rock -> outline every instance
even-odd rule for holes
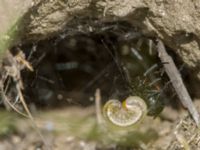
[[[69,22],[73,19],[77,20],[77,27],[79,24],[79,19],[83,17],[94,18],[98,18],[99,21],[112,20],[120,20],[122,19],[132,23],[133,25],[141,28],[143,33],[148,36],[158,37],[162,39],[166,45],[173,49],[187,66],[193,71],[195,77],[197,77],[200,81],[200,50],[199,45],[200,41],[199,37],[200,37],[200,1],[180,0],[175,1],[159,0],[131,0],[101,0],[97,1],[87,0],[77,0],[63,1],[57,0],[53,1],[49,0],[44,1],[40,0],[34,5],[26,17],[26,22],[24,39],[29,40],[40,40],[57,34],[64,29]]]

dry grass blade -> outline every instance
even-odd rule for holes
[[[184,136],[185,135],[183,135],[180,133],[178,133],[178,127],[179,129],[183,121],[182,119],[176,127],[176,131],[175,129],[174,133],[177,140],[181,145],[181,147],[185,150],[191,150],[189,144],[189,143]]]
[[[50,149],[45,139],[37,125],[28,107],[24,99],[23,95],[21,91],[20,84],[17,84],[16,86],[19,96],[19,98],[28,116],[32,123],[32,124],[36,131],[39,135],[47,148],[47,150],[51,150]]]
[[[23,87],[23,83],[21,77],[21,72],[20,72],[23,67],[24,69],[24,66],[31,70],[30,67],[27,66],[27,63],[23,63],[27,61],[22,57],[21,57],[20,53],[22,54],[22,52],[20,52],[16,57],[12,56],[12,54],[10,53],[8,53],[8,57],[11,64],[9,65],[11,66],[4,66],[4,67],[6,70],[7,77],[11,77],[14,82],[14,84],[17,94],[16,96],[19,96],[19,100],[22,104],[26,113],[27,114],[25,114],[20,111],[15,107],[12,104],[7,97],[5,93],[6,93],[2,87],[2,91],[4,99],[11,107],[12,108],[17,112],[22,115],[27,117],[31,120],[33,128],[34,128],[41,138],[43,142],[46,147],[46,149],[50,149],[46,141],[41,132],[37,126],[37,125],[24,99],[22,92]]]
[[[194,105],[193,104],[192,100],[184,84],[180,74],[172,58],[167,53],[163,43],[160,39],[158,42],[157,48],[159,56],[159,57],[163,63],[165,71],[170,79],[173,86],[180,100],[184,107],[186,107],[189,111],[193,118],[197,126],[200,126],[199,118],[199,114]]]
[[[1,97],[5,100],[6,104],[7,102],[9,106],[15,111],[21,115],[27,118],[29,118],[29,116],[28,116],[16,108],[8,99],[4,92],[2,92],[1,96],[3,96]],[[0,90],[4,91],[2,89]]]

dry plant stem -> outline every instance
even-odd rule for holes
[[[95,104],[96,114],[98,126],[99,124],[100,126],[103,122],[102,114],[101,109],[101,96],[100,89],[96,89],[95,94]]]
[[[41,138],[45,145],[47,149],[47,150],[51,150],[50,149],[47,142],[46,141],[44,137],[38,127],[29,109],[27,106],[27,105],[24,99],[23,95],[21,91],[20,84],[17,84],[16,86],[19,96],[21,102],[28,116],[31,121],[34,128]]]
[[[3,99],[5,100],[6,103],[8,103],[8,104],[15,111],[21,115],[27,118],[30,118],[26,114],[23,113],[15,107],[14,105],[8,100],[7,96],[4,94],[4,92],[2,92],[2,95],[1,95]],[[2,90],[3,91],[3,90]]]
[[[8,71],[8,75],[13,78],[13,82],[14,80],[16,84],[16,89],[19,96],[20,101],[22,104],[27,114],[28,115],[24,115],[27,116],[31,120],[33,127],[39,135],[41,138],[43,142],[46,147],[44,147],[48,150],[50,150],[50,149],[46,141],[41,132],[37,126],[37,124],[36,124],[34,119],[25,101],[21,90],[23,89],[23,84],[21,78],[21,72],[20,72],[21,70],[20,65],[18,61],[20,55],[16,56],[18,57],[13,57],[11,53],[8,53],[8,58],[9,56],[11,63],[12,61],[12,65],[11,67],[7,67],[11,69],[7,69],[12,71],[9,74],[9,71]],[[23,58],[21,56],[20,62],[21,60],[23,64],[25,64],[23,63],[27,61],[25,59],[22,61]],[[11,107],[13,108],[12,105],[11,103]],[[26,64],[25,66],[27,67]],[[15,108],[14,110],[16,110]]]
[[[158,40],[157,48],[159,56],[159,57],[163,63],[165,71],[170,79],[171,82],[180,100],[184,107],[186,107],[189,111],[193,118],[195,122],[198,127],[200,126],[199,118],[199,114],[194,105],[193,104],[192,100],[183,82],[180,74],[172,58],[167,53],[163,43],[161,40]]]
[[[184,148],[184,150],[190,150],[189,142],[187,141],[186,140],[184,136],[180,133],[178,133],[178,129],[179,129],[183,121],[184,120],[181,120],[178,125],[177,125],[175,130],[174,133],[176,137],[176,138],[181,145],[182,148]]]

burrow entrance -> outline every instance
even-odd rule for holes
[[[169,103],[166,92],[168,91],[162,89],[168,81],[168,80],[163,73],[161,64],[157,56],[155,41],[153,38],[143,36],[139,30],[127,22],[125,21],[119,21],[115,22],[107,22],[103,23],[95,22],[89,25],[85,24],[78,26],[70,25],[63,31],[56,36],[42,41],[19,45],[11,50],[15,53],[22,50],[28,60],[35,70],[33,72],[25,70],[22,71],[22,78],[24,85],[24,96],[28,104],[33,104],[37,106],[37,108],[47,108],[76,105],[81,106],[94,105],[94,94],[96,89],[100,89],[103,103],[110,99],[118,99],[122,100],[131,95],[137,95],[144,98],[150,108],[151,114],[161,111],[164,106],[164,103]]]

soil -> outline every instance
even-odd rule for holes
[[[146,143],[140,143],[137,147],[133,146],[130,146],[131,143],[124,145],[120,145],[116,143],[110,142],[112,143],[102,144],[102,140],[93,140],[83,135],[91,133],[93,121],[91,122],[89,117],[94,117],[95,120],[94,111],[94,107],[87,108],[73,107],[64,109],[41,112],[40,111],[39,115],[35,115],[35,120],[45,139],[50,149],[60,150],[64,149],[71,150],[71,149],[78,150],[94,150],[98,149],[107,150],[114,149],[112,150],[137,149],[148,149],[157,150],[192,149],[199,150],[199,133],[198,129],[191,118],[190,118],[185,110],[180,111],[178,112],[167,106],[162,114],[161,113],[162,118],[158,118],[154,119],[148,116],[140,126],[139,130],[152,129],[158,135],[155,139],[155,136],[151,135],[151,140]],[[31,120],[21,119],[18,118],[15,124],[16,128],[17,128],[14,134],[10,134],[0,140],[2,150],[10,150],[14,149],[21,150],[46,149],[48,148],[43,145],[43,142],[38,136],[37,132],[33,129]],[[81,124],[77,124],[76,131],[77,132],[71,131],[74,117],[79,118],[85,117],[88,119],[81,122]],[[105,138],[106,138],[106,135],[101,135]]]
[[[107,21],[126,20],[130,23],[137,27],[147,36],[156,37],[162,39],[166,45],[172,48],[173,50],[191,70],[194,74],[194,78],[195,77],[200,79],[199,74],[200,67],[199,64],[200,53],[199,44],[200,29],[199,24],[199,11],[200,3],[188,0],[181,0],[174,2],[169,2],[165,0],[154,1],[142,0],[135,0],[131,1],[127,0],[122,1],[120,0],[102,0],[98,1],[86,0],[71,0],[66,2],[61,0],[51,1],[49,0],[43,1],[37,0],[25,17],[25,33],[23,41],[32,40],[37,40],[44,39],[50,36],[52,36],[63,30],[67,24],[69,24],[73,19],[77,20],[76,23],[81,28],[81,24],[79,20],[82,18],[88,18],[88,24],[90,24],[90,18],[96,18],[99,22]]]

